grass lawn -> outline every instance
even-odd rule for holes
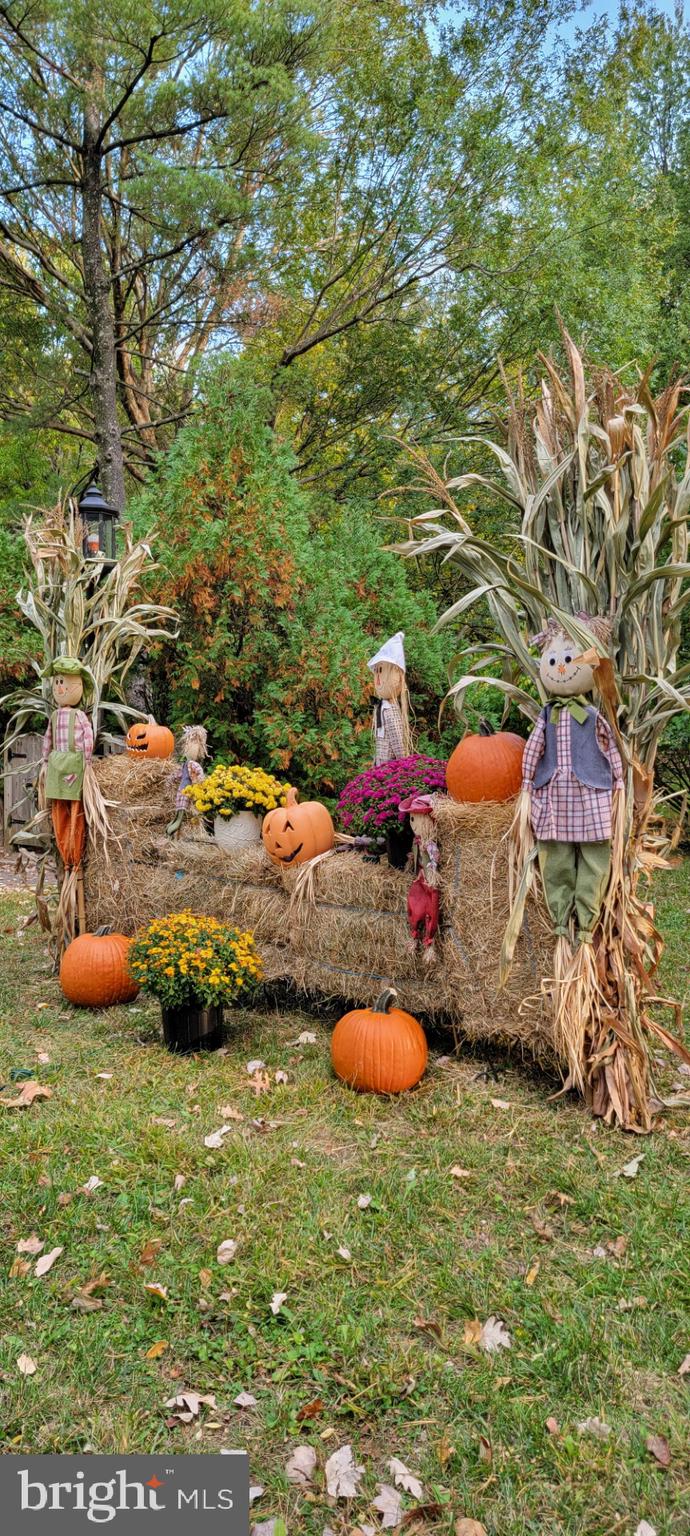
[[[574,1100],[547,1102],[553,1085],[515,1062],[499,1064],[500,1082],[478,1078],[482,1058],[435,1056],[421,1089],[397,1102],[353,1095],[330,1077],[328,1026],[307,1015],[241,1013],[233,1018],[226,1055],[175,1060],[157,1043],[157,1007],[146,1002],[94,1015],[64,1004],[37,929],[15,932],[31,896],[5,895],[1,909],[0,1080],[9,1083],[11,1069],[32,1068],[53,1095],[25,1110],[0,1109],[0,1220],[3,1240],[0,1417],[3,1451],[198,1452],[245,1446],[250,1452],[257,1522],[283,1515],[290,1533],[347,1532],[382,1519],[371,1507],[379,1483],[393,1482],[387,1461],[396,1456],[422,1480],[427,1511],[406,1527],[448,1534],[460,1515],[481,1521],[491,1536],[632,1536],[643,1519],[662,1536],[690,1531],[689,1377],[678,1370],[690,1348],[690,1113],[675,1110],[646,1141],[606,1131]],[[689,863],[660,876],[654,894],[668,941],[662,987],[688,997]],[[359,1498],[333,1505],[324,1490],[323,1463],[346,1443],[363,1469]],[[311,1489],[290,1487],[284,1465],[297,1444],[314,1446],[318,1462]],[[188,1426],[177,1422],[165,1403],[185,1389],[216,1396]],[[512,1346],[487,1355],[471,1339],[490,1316],[503,1320]],[[36,1258],[15,1251],[32,1234],[60,1254],[47,1274],[34,1277]],[[271,1090],[256,1098],[246,1063],[260,1057],[271,1073]],[[662,1467],[647,1447],[648,1436],[666,1437],[671,1464]],[[231,1127],[219,1150],[205,1147],[204,1137],[225,1123]],[[237,1243],[235,1260],[221,1267],[216,1249],[227,1238]],[[615,1175],[635,1154],[645,1154],[635,1179]],[[577,1430],[588,1418],[606,1421],[608,1436]],[[22,1377],[15,1362],[24,1353],[35,1361],[35,1374]],[[94,1175],[103,1182],[90,1196],[78,1190]],[[234,1405],[241,1391],[254,1395],[254,1408]],[[680,1079],[674,1066],[660,1075],[666,1087]],[[275,1292],[287,1293],[279,1314],[270,1311]],[[313,1031],[314,1043],[295,1044],[302,1031]]]

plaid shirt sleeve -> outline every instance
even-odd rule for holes
[[[545,721],[542,713],[538,719],[525,747],[522,764],[522,779],[523,789],[531,787],[538,764],[544,752],[545,738]]]
[[[89,719],[83,711],[77,711],[74,736],[75,749],[82,751],[86,762],[90,762],[93,755],[94,739],[92,727]]]
[[[602,714],[598,712],[596,724],[596,735],[598,744],[611,764],[614,784],[614,788],[622,788],[624,784],[624,771],[620,754],[613,731],[609,723]]]

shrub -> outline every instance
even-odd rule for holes
[[[381,766],[364,771],[346,785],[340,796],[336,814],[344,830],[353,835],[381,835],[401,824],[401,818],[398,809],[399,803],[414,791],[432,794],[446,791],[446,763],[422,754],[395,760]]]

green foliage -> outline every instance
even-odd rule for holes
[[[406,632],[412,699],[421,719],[423,742],[429,744],[445,682],[446,640],[430,635],[435,615],[430,597],[412,592],[400,561],[381,547],[387,531],[363,505],[316,502],[298,484],[293,453],[268,424],[272,398],[247,380],[242,370],[221,369],[209,381],[203,412],[185,427],[135,510],[138,527],[156,521],[164,571],[157,582],[157,595],[180,614],[180,636],[173,653],[164,653],[156,664],[160,704],[173,726],[198,721],[208,727],[213,754],[257,763],[297,782],[304,790],[332,795],[370,756],[370,681],[366,661],[382,638],[400,628]]]

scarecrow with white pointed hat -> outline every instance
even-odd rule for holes
[[[409,756],[412,751],[412,739],[409,718],[409,702],[406,681],[406,666],[404,650],[404,632],[399,632],[385,642],[367,664],[373,673],[376,702],[372,722],[375,752],[373,765],[377,767],[390,761]]]

